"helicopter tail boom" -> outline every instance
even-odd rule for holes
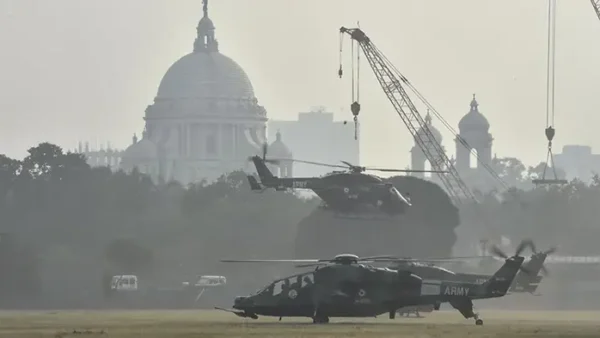
[[[252,159],[262,183],[265,185],[269,186],[273,185],[277,183],[278,179],[277,177],[273,175],[266,165],[264,160],[257,156],[253,156]]]
[[[537,289],[543,277],[538,274],[545,271],[544,264],[548,254],[541,254],[534,254],[528,262],[523,265],[525,271],[520,271],[517,275],[513,284],[510,290],[518,292],[525,292],[534,293]]]
[[[487,298],[502,297],[507,293],[513,282],[517,274],[520,270],[524,260],[524,257],[518,256],[507,258],[502,267],[488,280],[485,283],[481,284],[482,292],[478,293],[483,297],[476,297],[479,298]]]
[[[251,190],[255,191],[262,190],[264,190],[254,176],[250,175],[247,175],[248,180]]]

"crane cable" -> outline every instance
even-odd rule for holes
[[[351,39],[351,75],[352,97],[351,111],[353,115],[353,119],[355,127],[355,140],[358,140],[358,116],[360,112],[360,102],[359,104],[360,96],[360,44]],[[343,64],[342,56],[343,52],[343,45],[344,33],[340,32],[339,37],[340,41],[339,46],[339,66],[338,75],[341,79],[343,75],[342,63]],[[356,58],[354,57],[356,52]]]
[[[552,149],[552,142],[555,135],[554,123],[555,121],[555,45],[556,19],[556,0],[548,0],[548,27],[547,50],[547,74],[546,113],[546,125],[545,134],[548,141],[548,148],[546,160],[541,180],[545,181],[546,172],[549,166],[551,167],[554,175],[554,181],[558,180]]]

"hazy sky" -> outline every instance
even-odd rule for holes
[[[460,118],[467,113],[472,94],[476,92],[481,111],[490,121],[497,156],[517,156],[530,165],[545,158],[545,95],[547,0],[541,0],[226,0],[210,0],[209,13],[215,24],[221,51],[235,60],[245,69],[253,83],[259,101],[272,119],[295,119],[297,113],[321,104],[335,112],[338,119],[351,118],[348,108],[351,102],[350,77],[337,78],[339,51],[338,30],[340,26],[354,26],[357,21],[378,47],[456,129]],[[80,139],[103,143],[109,142],[118,147],[127,147],[134,132],[142,131],[144,109],[152,102],[161,78],[172,63],[192,50],[196,26],[202,14],[201,0],[0,0],[0,151],[21,158],[27,148],[41,141],[51,141],[72,149]],[[588,0],[558,0],[556,82],[556,149],[558,153],[564,144],[590,144],[600,153],[600,139],[597,135],[600,107],[597,89],[600,85],[600,24]],[[362,129],[361,156],[363,164],[382,166],[406,166],[413,140],[381,90],[363,57],[361,76]],[[454,143],[449,132],[443,129],[444,145],[454,154]],[[350,49],[345,49],[345,60],[349,59]],[[349,76],[350,63],[344,65]]]

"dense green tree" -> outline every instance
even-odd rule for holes
[[[498,175],[503,180],[510,186],[517,187],[522,187],[523,183],[528,183],[527,170],[526,166],[518,159],[513,157],[507,157],[503,158],[493,158],[491,166]]]

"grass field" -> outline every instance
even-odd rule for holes
[[[451,338],[486,337],[600,337],[600,312],[516,312],[484,311],[480,313],[485,322],[484,326],[477,327],[472,320],[465,320],[457,311],[440,311],[428,314],[426,318],[398,318],[390,321],[386,316],[369,319],[352,319],[332,318],[331,323],[323,325],[313,325],[310,319],[284,319],[280,323],[276,318],[242,319],[228,313],[215,311],[97,311],[13,312],[0,312],[0,337],[22,338],[45,337],[100,337],[113,338],[144,337],[148,338],[161,337],[185,338],[198,337],[346,337],[410,337],[423,338],[436,337]]]

